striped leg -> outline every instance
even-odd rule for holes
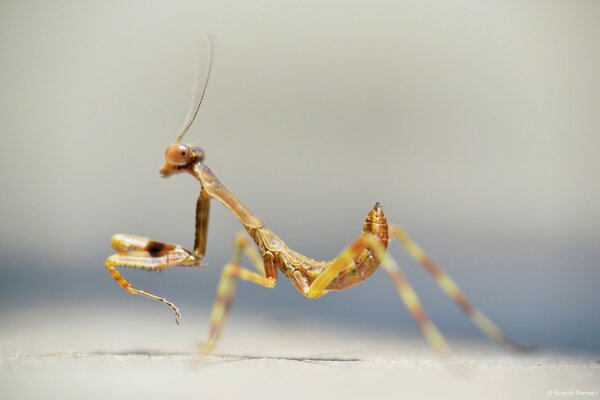
[[[475,324],[478,328],[494,341],[502,345],[507,345],[519,350],[524,350],[525,348],[513,341],[503,334],[499,328],[484,314],[472,305],[451,277],[446,274],[438,265],[434,263],[403,229],[397,226],[390,226],[389,232],[391,237],[398,239],[409,255],[426,269],[433,277],[440,287]]]
[[[325,292],[328,285],[341,273],[347,268],[353,266],[353,260],[366,248],[371,249],[378,260],[389,275],[406,307],[417,323],[431,347],[441,355],[445,356],[450,354],[450,348],[446,341],[435,325],[428,317],[415,291],[405,277],[398,265],[375,236],[368,234],[362,234],[358,240],[342,251],[329,267],[324,270],[312,283],[305,296],[313,298],[321,296]]]
[[[274,267],[272,255],[268,252],[265,256],[263,265],[256,250],[252,247],[243,233],[239,233],[235,238],[233,255],[231,261],[224,266],[217,289],[216,300],[212,310],[210,324],[210,334],[208,340],[201,344],[201,351],[208,354],[214,347],[220,335],[221,331],[234,299],[237,279],[245,280],[267,288],[274,288],[276,285],[276,270]],[[257,270],[258,273],[246,269],[241,266],[242,253],[245,253]]]
[[[173,303],[168,301],[164,298],[156,296],[146,291],[137,289],[130,283],[117,271],[116,267],[127,267],[146,270],[161,270],[169,267],[178,266],[202,266],[202,263],[193,256],[191,252],[177,245],[153,241],[147,238],[126,234],[116,234],[111,239],[112,247],[118,252],[107,258],[105,265],[108,271],[117,282],[121,286],[130,293],[141,295],[146,297],[163,303],[168,306],[174,311],[177,325],[181,316],[179,309]]]

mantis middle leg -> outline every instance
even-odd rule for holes
[[[211,313],[209,338],[205,342],[201,344],[201,351],[207,353],[211,351],[219,338],[224,323],[233,303],[237,281],[237,279],[245,280],[267,288],[275,288],[277,279],[277,271],[274,265],[272,253],[267,252],[262,261],[256,251],[250,244],[244,233],[239,233],[235,238],[233,255],[231,261],[224,266],[217,289],[216,299]],[[258,272],[251,271],[241,266],[241,259],[244,252],[246,254]]]

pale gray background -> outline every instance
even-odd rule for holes
[[[213,76],[203,109],[187,140],[205,148],[208,164],[227,186],[294,248],[316,258],[330,259],[359,233],[364,216],[375,201],[382,201],[390,221],[402,224],[457,281],[471,298],[517,340],[554,349],[600,352],[599,275],[600,190],[597,182],[600,117],[600,3],[595,1],[461,2],[381,1],[242,1],[220,2],[188,1],[1,1],[0,5],[0,162],[2,194],[0,198],[0,326],[16,324],[10,317],[18,309],[24,319],[40,305],[54,309],[57,324],[69,324],[62,307],[101,308],[133,321],[140,310],[153,313],[156,325],[174,324],[165,307],[125,294],[104,271],[110,234],[123,231],[191,246],[198,184],[186,176],[163,180],[157,175],[165,147],[175,138],[187,110],[199,64],[197,50],[207,31],[219,40]],[[325,326],[357,327],[413,334],[417,330],[382,272],[357,288],[312,302],[303,298],[285,281],[274,292],[242,284],[232,318],[295,319]],[[216,202],[213,206],[206,270],[169,270],[162,276],[129,272],[132,282],[174,299],[183,309],[184,317],[203,325],[189,336],[204,337],[219,271],[228,258],[238,223]],[[396,245],[392,251],[400,259],[433,318],[450,337],[481,338],[417,265],[410,264]],[[97,323],[111,335],[123,335],[123,326]],[[40,318],[39,329],[52,322]]]

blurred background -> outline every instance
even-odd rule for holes
[[[515,340],[552,349],[600,353],[599,266],[600,191],[598,183],[600,136],[600,3],[592,1],[531,1],[527,2],[313,1],[290,3],[275,1],[52,1],[2,1],[0,5],[0,169],[0,333],[4,351],[12,350],[7,338],[23,324],[37,333],[56,323],[67,326],[74,314],[86,315],[106,337],[134,334],[170,324],[192,342],[207,337],[209,316],[221,267],[228,260],[239,224],[221,205],[213,202],[205,269],[171,269],[161,275],[125,270],[132,283],[175,301],[183,310],[183,325],[177,329],[167,308],[124,292],[105,271],[104,259],[112,253],[108,239],[115,232],[133,233],[192,247],[198,183],[186,175],[161,180],[158,173],[165,147],[177,136],[193,96],[195,76],[206,72],[205,32],[213,35],[218,43],[212,78],[200,116],[185,140],[203,147],[208,165],[227,186],[293,248],[317,259],[330,259],[359,234],[365,215],[377,200],[382,202],[389,221],[403,226],[453,276],[469,297]],[[360,286],[313,301],[305,299],[284,279],[273,292],[242,282],[231,318],[263,321],[266,341],[271,324],[294,324],[300,332],[319,326],[397,333],[399,339],[419,332],[382,271]],[[482,336],[425,274],[395,244],[392,249],[434,320],[451,339],[483,340]],[[112,324],[104,315],[117,316],[130,324]],[[139,312],[152,315],[143,325],[135,322]]]

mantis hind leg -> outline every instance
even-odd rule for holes
[[[179,309],[171,302],[161,297],[153,295],[147,291],[138,289],[123,277],[116,267],[124,267],[147,270],[161,270],[175,266],[202,266],[202,263],[194,257],[192,253],[181,246],[167,243],[157,242],[147,238],[139,236],[127,234],[116,234],[111,239],[112,247],[118,252],[107,258],[105,265],[108,271],[121,287],[123,287],[127,292],[140,295],[162,303],[169,307],[174,311],[177,325],[181,317]]]
[[[224,266],[217,289],[216,299],[211,313],[209,338],[201,344],[201,351],[208,354],[214,347],[218,340],[234,299],[237,280],[240,279],[248,281],[267,288],[274,288],[276,285],[276,269],[274,268],[273,257],[271,253],[266,253],[262,262],[259,256],[255,249],[251,246],[244,233],[240,233],[235,238],[233,255],[231,261]],[[241,259],[243,254],[246,254],[258,272],[251,271],[241,266]]]
[[[397,239],[411,257],[430,273],[438,285],[473,322],[476,326],[492,340],[502,345],[506,345],[518,350],[526,350],[527,348],[509,339],[498,327],[495,323],[473,305],[467,298],[452,278],[441,269],[437,264],[433,262],[414,240],[399,226],[390,226],[389,233],[391,238]]]
[[[341,252],[325,270],[313,281],[305,295],[310,298],[319,297],[327,292],[327,288],[331,282],[343,272],[355,266],[353,260],[365,250],[369,249],[389,275],[406,307],[420,328],[427,341],[435,351],[444,356],[450,354],[450,348],[443,336],[428,316],[413,288],[405,277],[395,260],[388,254],[385,248],[376,236],[369,234],[362,234],[357,240]]]

